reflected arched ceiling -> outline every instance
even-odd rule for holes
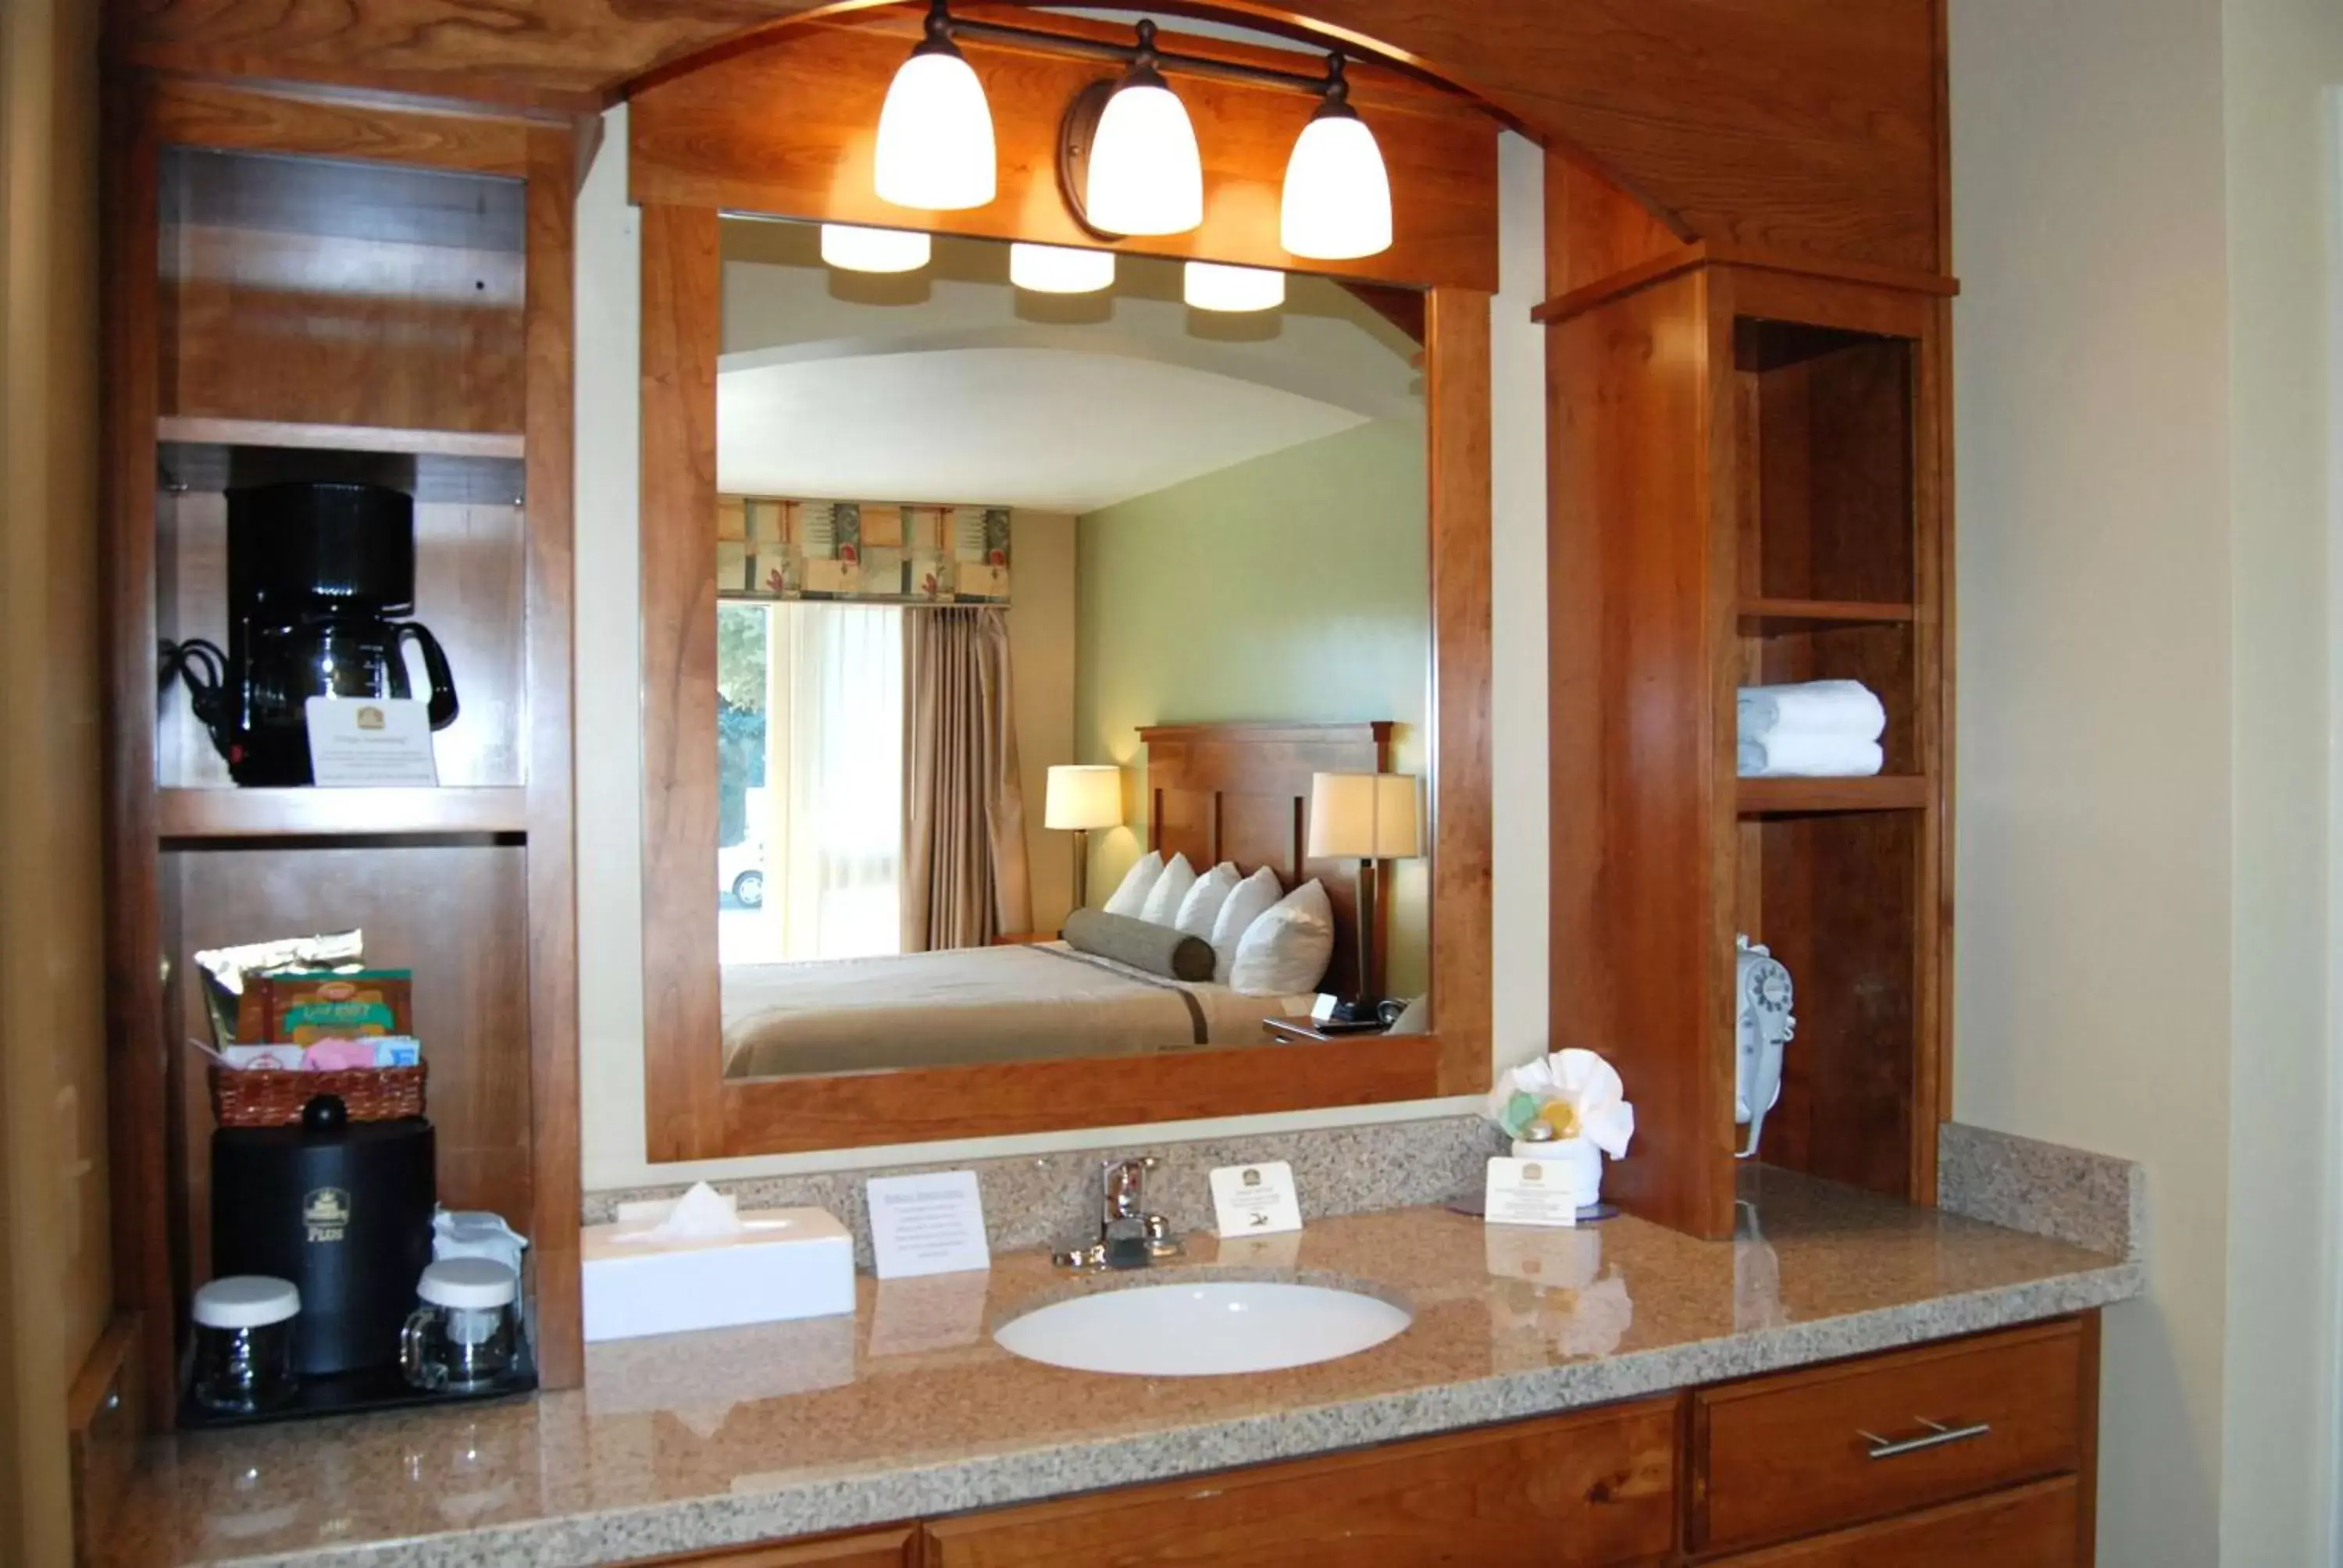
[[[1083,513],[1361,424],[1359,413],[1280,389],[1158,359],[1041,347],[989,347],[784,356],[778,362],[723,369],[719,377],[718,484],[724,492],[930,502],[979,502]]]

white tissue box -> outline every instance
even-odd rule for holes
[[[581,1240],[584,1336],[588,1342],[852,1312],[856,1307],[852,1241],[844,1225],[824,1211],[808,1208],[741,1211],[739,1234],[684,1240],[646,1238],[669,1205],[621,1205],[619,1221],[584,1228]]]

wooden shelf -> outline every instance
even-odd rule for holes
[[[1741,816],[1808,812],[1848,812],[1913,810],[1925,808],[1931,799],[1930,780],[1920,775],[1892,775],[1858,778],[1790,778],[1741,779],[1737,780],[1737,809]]]
[[[168,416],[157,418],[157,440],[167,443],[351,451],[415,455],[519,459],[525,457],[525,437],[518,433],[419,429]]]
[[[1744,633],[1810,629],[1822,627],[1912,623],[1917,617],[1915,607],[1907,603],[1898,603],[1761,598],[1742,600],[1737,612]]]
[[[262,789],[209,788],[165,789],[158,791],[158,833],[166,840],[225,840],[326,837],[378,839],[434,835],[526,832],[528,824],[527,790],[519,787],[360,789],[313,788]]]

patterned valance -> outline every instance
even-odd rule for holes
[[[843,599],[898,603],[1008,603],[1010,597],[1011,512],[1007,508],[894,504],[727,496],[719,499],[717,566],[719,598],[735,599]]]

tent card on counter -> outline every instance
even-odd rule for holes
[[[1567,1227],[1575,1225],[1582,1201],[1568,1165],[1562,1162],[1493,1156],[1489,1161],[1484,1200],[1485,1220],[1490,1223]]]
[[[970,1170],[870,1179],[866,1184],[876,1275],[881,1280],[990,1268],[989,1244],[976,1174]]]
[[[1251,1165],[1213,1169],[1208,1175],[1216,1210],[1217,1234],[1223,1238],[1300,1231],[1302,1224],[1295,1180],[1288,1161],[1272,1161]]]

